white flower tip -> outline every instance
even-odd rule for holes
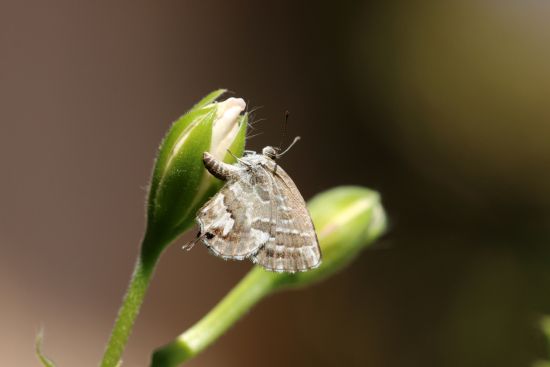
[[[214,124],[211,145],[211,153],[218,159],[223,159],[227,150],[235,138],[239,129],[237,122],[240,115],[246,108],[246,102],[241,98],[234,98],[232,97],[217,103],[217,107],[216,120]]]
[[[217,105],[218,109],[217,110],[217,116],[218,118],[222,116],[229,110],[234,110],[238,111],[238,113],[242,112],[246,108],[246,104],[244,100],[241,98],[237,98],[231,97],[221,102],[218,102]]]

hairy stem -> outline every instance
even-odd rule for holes
[[[118,367],[129,337],[132,331],[134,323],[142,304],[161,251],[155,252],[141,253],[136,262],[134,270],[127,290],[114,325],[100,366],[103,367]],[[150,237],[146,236],[141,249],[150,248],[144,244]]]

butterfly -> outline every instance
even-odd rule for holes
[[[196,241],[201,242],[215,255],[224,259],[242,260],[248,259],[270,271],[281,272],[290,272],[305,271],[318,267],[321,262],[321,253],[315,229],[304,200],[291,178],[276,162],[299,138],[298,136],[285,152],[279,154],[277,149],[270,146],[265,147],[260,154],[249,150],[233,165],[222,162],[207,152],[204,153],[203,162],[206,168],[213,176],[225,181],[225,185],[198,211],[197,219],[200,229]]]

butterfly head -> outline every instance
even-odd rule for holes
[[[280,149],[271,146],[267,146],[263,148],[262,153],[265,156],[273,160],[275,160],[279,158],[289,151],[296,142],[300,140],[300,136],[296,136],[294,140],[283,152],[279,153]]]
[[[273,160],[274,160],[280,157],[279,156],[277,149],[271,146],[267,146],[262,149],[262,154],[267,157]]]

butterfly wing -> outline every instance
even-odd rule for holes
[[[202,241],[215,255],[228,259],[241,260],[254,254],[269,238],[269,231],[273,209],[272,210],[269,194],[265,188],[269,178],[262,172],[251,174],[245,174],[241,177],[228,181],[216,195],[199,210],[197,220],[200,226],[200,237]]]
[[[270,160],[265,170],[270,176],[273,188],[271,198],[275,212],[272,218],[273,224],[269,232],[269,237],[265,244],[253,255],[252,260],[270,271],[285,272],[307,271],[320,265],[321,259],[321,254],[315,230],[304,200],[293,181],[279,165],[275,170],[275,164]]]

